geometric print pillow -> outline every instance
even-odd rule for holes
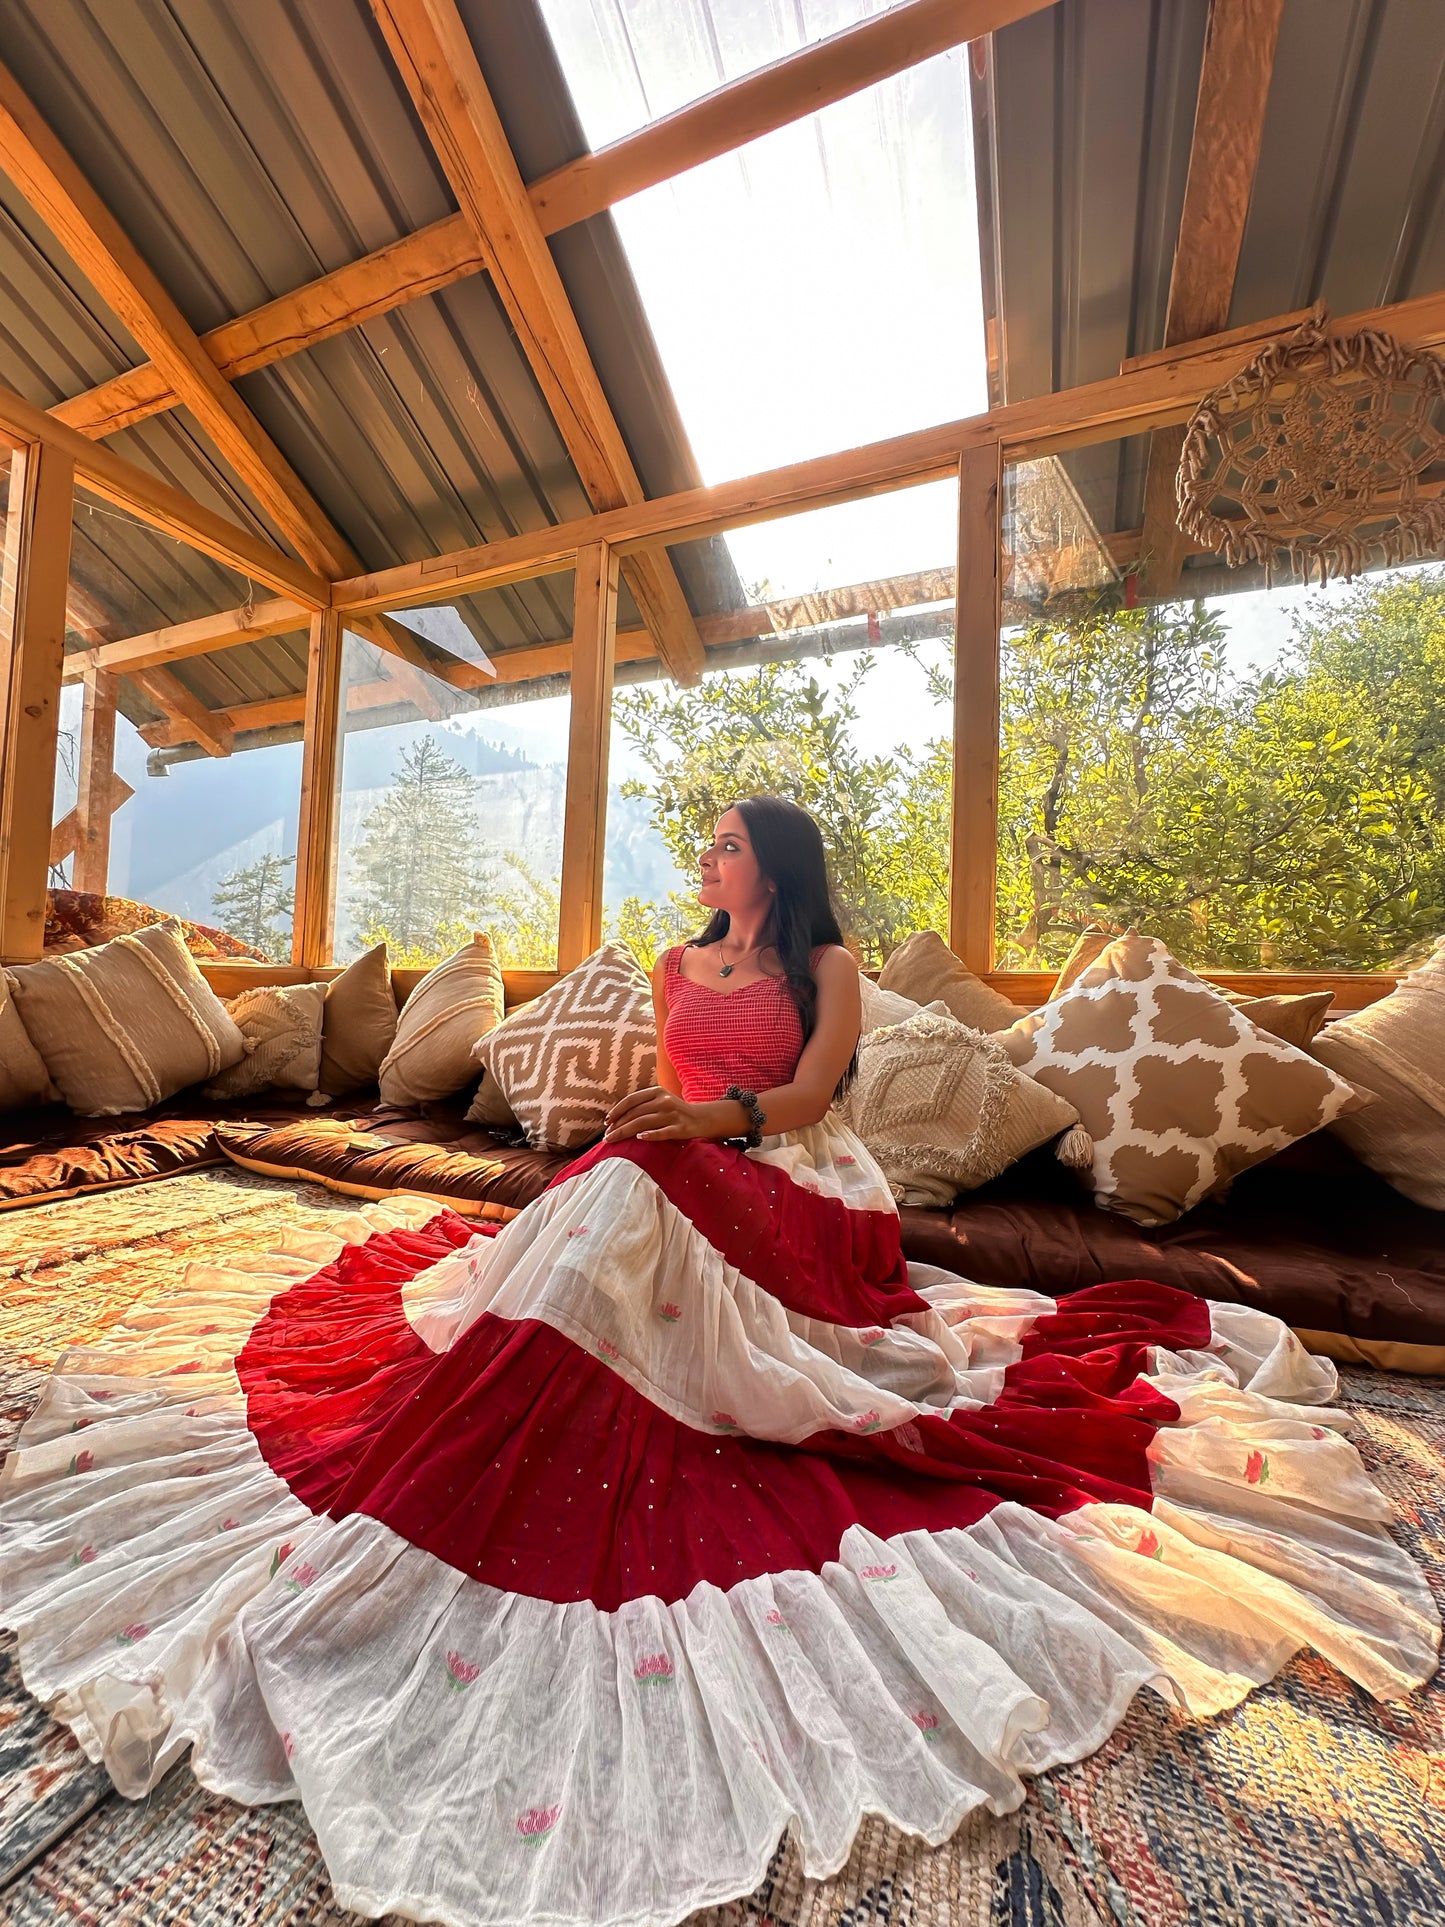
[[[1095,1145],[1092,1179],[1097,1204],[1147,1225],[1167,1224],[1250,1166],[1368,1101],[1347,1082],[1298,1049],[1260,1030],[1176,960],[1162,942],[1131,932],[1110,942],[1061,997],[1022,1019],[999,1037],[1015,1065],[1075,1106]]]
[[[650,980],[627,949],[606,944],[538,998],[511,1015],[476,1044],[473,1055],[497,1084],[499,1094],[523,1127],[529,1144],[539,1149],[568,1150],[587,1145],[601,1134],[608,1109],[628,1092],[655,1084],[657,1059],[655,1019]]]

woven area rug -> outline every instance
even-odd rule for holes
[[[831,1882],[806,1882],[787,1840],[755,1897],[696,1917],[693,1927],[1169,1927],[1432,1927],[1445,1920],[1445,1686],[1438,1682],[1406,1704],[1378,1707],[1321,1661],[1302,1659],[1233,1714],[1205,1724],[1187,1723],[1147,1691],[1110,1742],[1090,1760],[1036,1781],[1022,1810],[1001,1820],[979,1815],[935,1852],[875,1821],[864,1827],[848,1866]],[[0,1651],[0,1922],[20,1927],[355,1927],[357,1918],[336,1909],[315,1843],[298,1806],[246,1810],[198,1790],[183,1764],[144,1802],[126,1802],[25,1695],[8,1648]],[[233,1170],[204,1172],[122,1192],[0,1216],[0,1450],[7,1446],[59,1351],[109,1326],[134,1300],[180,1290],[186,1261],[220,1262],[269,1245],[286,1226],[317,1226],[355,1207],[316,1188],[280,1185]],[[1445,1604],[1445,1381],[1346,1371],[1343,1401],[1365,1421],[1359,1443],[1373,1474],[1400,1507],[1399,1532]]]

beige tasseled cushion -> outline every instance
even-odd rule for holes
[[[941,1000],[955,1020],[984,1032],[994,1032],[1014,1024],[1020,1008],[980,979],[948,947],[940,935],[930,930],[911,935],[888,959],[879,977],[880,988],[903,995],[922,1007]]]
[[[1445,1212],[1445,942],[1443,938],[1428,962],[1404,978],[1390,995],[1329,1025],[1310,1046],[1313,1057],[1376,1099],[1366,1110],[1336,1119],[1331,1127],[1357,1157],[1415,1203]]]
[[[323,1010],[326,994],[325,984],[257,987],[228,1000],[225,1006],[242,1033],[248,1055],[205,1087],[205,1096],[233,1100],[272,1088],[316,1091],[321,1055]]]
[[[998,1040],[1018,1067],[1074,1104],[1094,1143],[1093,1180],[1096,1202],[1146,1225],[1167,1224],[1243,1170],[1365,1102],[1347,1083],[1301,1051],[1262,1031],[1172,957],[1164,943],[1132,933],[1111,941],[1064,995],[1023,1018]]]
[[[386,944],[382,941],[358,958],[327,985],[323,1017],[321,1062],[316,1086],[327,1096],[342,1096],[376,1083],[382,1063],[396,1038],[399,1014],[391,984]]]
[[[538,998],[513,1014],[480,1041],[474,1055],[487,1072],[482,1090],[502,1099],[526,1132],[528,1144],[540,1149],[578,1150],[601,1134],[608,1110],[621,1096],[656,1082],[656,1027],[650,981],[627,949],[606,944]],[[468,1113],[473,1121],[488,1121],[484,1108]]]
[[[502,979],[490,937],[477,932],[471,941],[428,973],[415,988],[401,1012],[394,1042],[379,1068],[380,1097],[388,1104],[411,1105],[452,1095],[472,1082],[477,1074],[472,1054],[477,1043],[500,1023],[505,1005]]]
[[[1069,1134],[1060,1152],[1069,1163],[1087,1163],[1092,1148],[1077,1127],[1078,1114],[1072,1105],[1016,1070],[996,1041],[944,1014],[924,1010],[895,1025],[866,1034],[860,1046],[857,1078],[844,1103],[845,1117],[880,1164],[898,1201],[905,1204],[947,1205],[960,1190],[973,1189],[998,1175],[1016,1160],[1064,1131]]]
[[[43,1060],[29,1039],[12,994],[12,980],[8,971],[0,970],[0,1112],[56,1101],[60,1095],[52,1083]]]
[[[199,973],[173,921],[117,937],[97,947],[15,968],[11,974],[16,1001],[27,1032],[70,1108],[83,1115],[109,1115],[147,1109],[188,1086],[214,1077],[240,1060],[245,1048],[240,1030]]]

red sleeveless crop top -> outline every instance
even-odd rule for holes
[[[666,1018],[663,1041],[687,1102],[710,1102],[722,1097],[730,1085],[761,1092],[791,1082],[803,1047],[802,1021],[783,978],[764,978],[730,992],[688,980],[679,969],[683,946],[674,946],[665,957]],[[814,951],[811,962],[823,953]]]

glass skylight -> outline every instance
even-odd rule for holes
[[[966,49],[960,47],[621,204],[613,212],[705,483],[713,483],[980,411],[987,403]],[[541,0],[589,141],[598,147],[739,75],[886,9],[858,0],[798,0]],[[797,582],[800,561],[757,528],[737,560],[746,579]],[[871,558],[868,573],[910,567],[902,553]]]

